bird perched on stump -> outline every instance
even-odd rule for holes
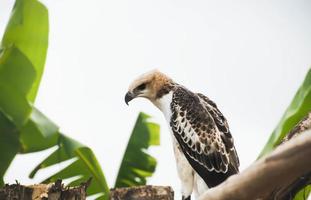
[[[230,133],[227,121],[214,102],[204,95],[200,93],[195,93],[180,85],[164,74],[157,70],[153,70],[138,77],[130,86],[125,98],[126,104],[137,97],[142,97],[148,99],[157,107],[162,111],[169,125],[173,140],[173,145],[176,161],[178,174],[181,181],[182,200],[190,200],[193,191],[197,199],[204,191],[210,188],[216,186],[232,175],[238,173],[239,161],[231,133]]]

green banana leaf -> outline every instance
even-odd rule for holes
[[[310,68],[302,84],[298,90],[289,106],[286,110],[280,121],[277,126],[272,133],[268,141],[259,156],[260,157],[261,157],[272,151],[276,146],[280,144],[281,141],[292,128],[304,117],[311,111],[311,70]]]
[[[0,108],[1,112],[11,119],[14,124],[18,127],[22,127],[27,120],[31,112],[31,106],[26,99],[27,91],[29,91],[32,83],[34,79],[34,72],[31,64],[29,60],[16,48],[13,45],[12,47],[5,49],[0,56]]]
[[[304,117],[311,111],[311,69],[309,69],[304,81],[298,90],[291,103],[285,112],[279,123],[275,129],[272,133],[268,141],[259,156],[259,158],[267,154],[273,150],[277,145],[279,145],[282,140],[291,129]],[[308,198],[304,198],[310,194],[310,186],[302,190],[296,195],[295,200],[304,200]]]
[[[10,121],[1,111],[0,113],[0,186],[1,188],[4,184],[3,177],[8,167],[15,156],[18,153],[20,144],[19,143],[18,133],[15,126],[12,121]]]
[[[24,86],[30,89],[27,93],[27,99],[33,103],[35,99],[40,82],[43,71],[47,53],[48,43],[49,24],[48,23],[48,11],[45,6],[36,0],[16,0],[15,4],[13,8],[11,16],[2,39],[1,46],[0,48],[2,51],[12,47],[13,46],[20,50],[29,60],[31,63],[33,68],[31,76],[20,73],[19,76],[23,76],[27,79],[31,79],[35,78],[36,79],[30,83],[32,84]],[[25,67],[22,65],[18,65],[18,71]]]
[[[0,52],[0,178],[0,185],[4,184],[3,177],[11,162],[18,153],[22,154],[44,150],[54,146],[58,146],[57,151],[37,166],[31,175],[34,176],[37,171],[49,165],[57,164],[70,159],[74,159],[76,161],[55,176],[51,176],[48,180],[53,181],[57,178],[69,177],[71,176],[63,171],[67,170],[74,177],[80,177],[77,181],[83,181],[93,176],[93,180],[88,191],[90,194],[103,193],[102,197],[106,197],[108,193],[108,189],[105,178],[93,153],[89,148],[59,133],[59,128],[38,110],[32,106],[37,92],[41,77],[43,72],[48,44],[48,12],[44,5],[36,0],[16,0],[9,22],[7,26],[1,43]]]
[[[3,177],[12,160],[20,150],[20,146],[19,137],[20,131],[27,122],[32,112],[32,107],[30,102],[33,102],[41,77],[45,60],[48,43],[48,14],[47,10],[41,3],[36,0],[16,0],[14,7],[0,45],[0,130],[0,156],[1,160],[0,165],[0,186],[3,185]]]
[[[160,144],[160,138],[159,125],[148,121],[150,117],[144,113],[140,113],[138,117],[126,149],[123,158],[116,180],[115,187],[125,187],[141,185],[146,185],[146,178],[151,176],[155,170],[156,164],[157,164],[156,159],[147,153],[146,154],[146,150],[151,146]]]
[[[58,132],[56,132],[57,138],[58,147],[56,151],[52,152],[49,156],[36,166],[29,176],[31,179],[35,176],[37,172],[47,167],[52,166],[58,165],[66,161],[73,161],[62,169],[53,174],[44,180],[43,182],[46,183],[54,182],[58,179],[64,179],[62,180],[70,179],[71,181],[68,185],[74,186],[78,185],[82,182],[86,182],[90,178],[92,178],[92,182],[87,191],[88,195],[92,195],[97,194],[97,199],[101,199],[105,200],[108,199],[109,189],[105,177],[99,164],[94,154],[91,149],[84,145]],[[38,141],[30,141],[29,139],[27,146],[36,146],[36,144],[28,144],[31,142],[33,143]]]
[[[30,118],[20,132],[18,138],[20,147],[18,153],[23,154],[44,150],[52,147],[57,146],[57,150],[51,153],[49,156],[36,166],[29,176],[31,179],[35,176],[37,172],[47,167],[60,164],[65,161],[73,161],[72,163],[48,177],[42,182],[54,182],[58,179],[73,179],[74,181],[70,182],[69,185],[74,186],[86,181],[92,177],[92,181],[88,189],[88,195],[98,194],[98,199],[108,200],[109,188],[101,168],[95,156],[90,148],[66,136],[59,132],[59,128],[38,110],[33,108]],[[9,138],[5,139],[6,143]]]
[[[307,186],[303,189],[298,192],[295,197],[294,200],[307,200],[309,195],[310,195],[311,191],[311,185],[310,185],[308,186]]]
[[[50,148],[58,144],[58,142],[59,134],[58,136],[59,127],[52,122],[38,110],[35,108],[33,108],[31,115],[27,122],[22,128],[20,132],[19,138],[21,146],[19,152],[19,153],[23,154],[28,153],[40,151]]]

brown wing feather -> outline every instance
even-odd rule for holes
[[[231,145],[226,143],[223,138],[224,136],[223,131],[230,134],[227,124],[220,112],[217,110],[213,110],[214,106],[208,107],[200,95],[195,94],[184,88],[181,87],[174,92],[171,108],[173,113],[171,120],[171,125],[173,132],[183,151],[188,156],[192,163],[192,164],[198,164],[211,172],[221,173],[226,174],[229,170],[231,175],[232,174],[237,172],[237,167],[232,168],[231,153],[228,148]]]
[[[236,170],[238,172],[239,165],[240,165],[238,156],[234,145],[234,141],[229,129],[229,127],[227,121],[223,115],[219,110],[214,102],[204,95],[198,92],[198,96],[205,102],[205,106],[204,106],[213,117],[214,120],[219,131],[221,131],[221,138],[224,144],[225,144],[226,150],[229,154],[229,157],[230,163]]]

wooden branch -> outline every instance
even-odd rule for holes
[[[311,130],[304,130],[304,133],[294,137],[293,139],[278,147],[270,154],[268,156],[264,157],[257,161],[244,171],[239,174],[230,177],[224,182],[218,186],[210,189],[199,198],[201,200],[232,200],[236,199],[240,200],[259,199],[267,199],[267,196],[277,189],[289,185],[294,182],[297,178],[302,176],[311,172]]]
[[[311,184],[311,172],[297,178],[294,182],[289,185],[282,188],[279,188],[275,191],[269,196],[268,195],[267,199],[271,199],[276,200],[274,199],[279,199],[283,200],[284,199],[289,200],[293,200],[298,192],[306,186]]]
[[[295,181],[289,185],[276,189],[274,192],[269,195],[268,199],[281,199],[292,200],[298,192],[306,186],[311,184],[311,172],[299,177],[297,177]],[[299,135],[306,130],[311,129],[311,112],[309,112],[309,114],[298,123],[287,135],[282,141],[281,144],[283,144],[289,140]]]
[[[112,189],[110,192],[110,200],[174,200],[174,193],[171,187],[159,186],[140,186],[136,187],[124,188],[120,188]]]
[[[71,187],[65,188],[63,185],[61,179],[52,184],[40,184],[28,186],[24,186],[19,184],[6,185],[2,188],[0,188],[0,199],[3,200],[61,200],[59,199],[66,200],[86,200],[86,190],[90,183],[89,180],[87,183],[83,183],[79,186],[75,187]]]
[[[300,134],[304,131],[310,129],[311,129],[311,112],[309,112],[307,116],[302,119],[284,138],[281,143],[282,144],[286,142],[294,137],[298,136]]]

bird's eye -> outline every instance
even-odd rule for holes
[[[142,84],[137,87],[137,90],[141,91],[145,89],[146,88],[146,84],[144,83]]]

